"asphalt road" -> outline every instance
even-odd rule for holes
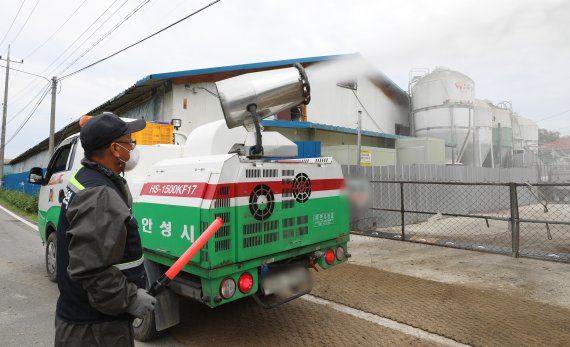
[[[0,209],[0,346],[53,346],[55,306],[59,292],[56,284],[49,281],[45,273],[44,262],[45,250],[37,230],[33,229]],[[183,346],[167,335],[157,341],[153,342],[152,346]],[[148,346],[148,344],[137,343],[137,346]]]
[[[55,303],[58,293],[57,286],[48,280],[44,268],[44,250],[38,233],[26,225],[0,210],[0,327],[0,344],[7,346],[46,346],[53,345]]]

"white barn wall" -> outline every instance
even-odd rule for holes
[[[315,70],[307,69],[308,78],[311,85],[311,102],[307,107],[308,121],[318,123],[355,128],[357,123],[358,110],[362,110],[362,129],[376,132],[395,133],[395,123],[408,126],[407,111],[387,97],[382,90],[366,77],[362,75],[357,75],[357,90],[353,92],[353,90],[337,86],[337,82],[343,80],[344,74],[340,68],[343,64],[338,65],[334,62]],[[379,127],[372,122],[358,102],[354,94],[355,93]]]
[[[218,120],[224,119],[223,114],[219,100],[205,90],[199,88],[205,88],[216,94],[216,89],[214,83],[208,83],[182,84],[172,84],[172,97],[171,114],[172,118],[177,118],[182,120],[182,126],[179,131],[183,133],[188,134],[197,127],[206,123]],[[187,98],[187,109],[183,108],[184,98]],[[196,93],[192,92],[196,87]]]
[[[38,153],[20,162],[13,165],[13,173],[19,173],[29,171],[33,167],[39,167],[46,168],[49,160],[47,157],[47,150]]]
[[[170,122],[172,118],[176,118],[172,116],[173,102],[173,98],[174,94],[171,88],[165,95],[163,101],[163,114],[161,119],[160,120],[164,121],[168,121]]]
[[[370,117],[366,115],[366,111],[358,104],[357,108],[362,111],[362,128],[365,130],[394,134],[395,132],[395,122],[404,125],[408,124],[407,116],[402,117],[402,108],[390,99],[376,86],[368,79],[362,77],[358,79],[358,90],[355,91],[363,105],[369,113]],[[374,118],[374,122],[370,119]]]
[[[338,76],[332,65],[328,65],[324,68],[321,68],[318,72],[312,73],[313,70],[307,68],[307,73],[311,89],[311,100],[307,107],[307,120],[311,122],[350,127],[355,128],[357,119],[357,103],[351,90],[343,88],[337,86]]]

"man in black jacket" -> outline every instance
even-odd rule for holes
[[[85,153],[81,168],[70,178],[62,204],[57,233],[57,272],[60,295],[57,304],[55,346],[134,346],[132,323],[133,317],[140,317],[153,310],[156,300],[145,291],[146,275],[143,264],[143,255],[137,221],[131,214],[132,199],[127,183],[119,174],[132,168],[138,160],[138,150],[131,138],[132,133],[142,130],[146,125],[144,120],[125,122],[108,111],[88,121],[81,130],[80,137]]]

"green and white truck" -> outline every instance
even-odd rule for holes
[[[185,145],[159,144],[139,147],[141,158],[136,168],[124,174],[133,194],[133,213],[137,220],[144,250],[145,263],[150,283],[155,282],[217,217],[221,217],[225,223],[159,297],[155,313],[134,322],[137,339],[150,340],[159,331],[179,323],[178,298],[182,296],[199,301],[211,307],[250,297],[266,308],[271,308],[308,293],[311,289],[310,268],[326,269],[346,261],[349,236],[349,211],[341,167],[331,158],[296,159],[296,145],[278,133],[264,132],[262,145],[259,120],[282,109],[308,101],[308,83],[301,67],[287,69],[270,71],[274,75],[257,73],[230,79],[234,86],[241,86],[240,92],[247,90],[248,84],[263,80],[265,86],[275,76],[279,77],[274,89],[256,92],[242,103],[258,107],[238,116],[231,111],[243,107],[232,103],[231,88],[221,82],[216,84],[226,119],[196,128],[189,136]],[[66,139],[57,147],[45,173],[38,167],[30,171],[29,182],[41,184],[39,203],[39,230],[41,238],[46,244],[46,267],[49,278],[56,281],[56,230],[64,189],[70,177],[79,168],[83,153],[78,134]],[[268,103],[263,100],[273,91],[273,97]],[[240,123],[252,131],[234,126]],[[270,108],[280,102],[282,106]]]

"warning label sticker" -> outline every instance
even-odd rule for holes
[[[335,219],[334,212],[325,212],[327,213],[323,213],[315,214],[313,217],[313,226],[316,227],[320,227],[329,225],[333,225],[335,223]]]

